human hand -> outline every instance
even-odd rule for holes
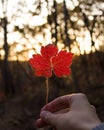
[[[60,97],[57,98],[43,107],[41,110],[40,116],[41,118],[36,121],[36,126],[39,127],[43,127],[49,125],[53,126],[56,130],[70,130],[68,129],[75,130],[91,130],[95,127],[101,123],[101,122],[96,113],[96,111],[94,107],[90,104],[87,98],[84,94],[70,94],[72,95],[67,95]]]

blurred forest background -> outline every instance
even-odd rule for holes
[[[57,45],[59,49],[65,49],[70,51],[74,53],[74,57],[72,67],[72,74],[66,78],[58,78],[54,75],[49,81],[49,86],[50,90],[49,95],[49,101],[59,96],[72,93],[81,92],[86,93],[90,101],[96,108],[98,113],[101,120],[104,121],[104,1],[102,0],[37,0],[0,0],[0,130],[36,130],[35,125],[35,120],[39,117],[39,113],[41,108],[45,103],[46,88],[45,83],[45,78],[35,77],[32,69],[28,63],[29,58],[35,53],[39,53],[40,47],[50,43]]]

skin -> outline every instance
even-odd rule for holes
[[[36,126],[39,128],[41,128],[49,125],[53,127],[56,130],[91,130],[95,127],[101,123],[101,122],[96,113],[95,107],[91,105],[88,100],[85,94],[80,93],[78,94],[74,94],[62,96],[57,98],[43,107],[41,110],[40,117],[41,118],[36,121]]]

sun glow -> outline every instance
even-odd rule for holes
[[[40,52],[40,48],[43,44],[44,47],[46,44],[52,43],[51,40],[51,34],[50,30],[51,30],[49,26],[43,30],[44,34],[42,32],[36,33],[34,31],[34,37],[27,33],[26,32],[25,37],[17,31],[14,32],[14,26],[19,26],[19,29],[24,29],[24,25],[28,25],[31,29],[36,27],[39,26],[43,25],[47,23],[47,15],[48,15],[46,7],[43,7],[41,12],[40,15],[34,15],[34,16],[30,13],[28,13],[28,9],[29,10],[33,12],[35,11],[33,10],[37,8],[33,5],[34,1],[35,0],[24,0],[26,3],[26,7],[24,7],[21,9],[23,12],[23,14],[20,10],[17,14],[18,7],[18,2],[20,2],[20,0],[14,0],[16,1],[10,0],[8,0],[7,16],[9,21],[11,21],[9,25],[8,23],[8,42],[10,46],[11,50],[10,51],[10,60],[16,60],[18,54],[19,59],[22,60],[27,60],[32,57],[32,56],[34,53],[38,53]],[[91,41],[89,32],[86,30],[83,29],[79,32],[74,32],[78,34],[78,35],[76,38],[76,40],[71,47],[73,53],[77,54],[77,55],[81,53],[81,54],[88,53],[92,50],[92,51],[96,51],[95,50],[92,46],[91,48]],[[72,22],[73,20],[79,24],[79,25],[83,25],[84,24],[83,21],[77,19],[79,18],[72,16],[71,18]],[[70,4],[70,10],[74,8],[72,2],[66,0],[68,7]],[[99,49],[99,46],[102,44],[96,39],[95,45],[96,49]],[[57,45],[59,49],[61,49],[65,47],[64,44],[60,43],[57,44]],[[69,31],[71,34],[71,38],[75,36],[74,35],[73,29],[69,29]],[[1,31],[0,34],[0,40],[3,41],[3,31]],[[1,57],[2,55],[3,57],[5,53],[3,49],[0,50]],[[77,0],[73,0],[75,6],[77,6],[79,4]],[[3,15],[1,9],[0,12],[0,16],[2,19]],[[63,2],[63,0],[57,0],[58,4],[59,3]],[[91,16],[88,17],[90,18],[88,19],[93,20],[93,17]],[[1,49],[2,48],[2,42],[0,45]],[[45,0],[43,0],[41,1],[45,3]],[[0,5],[0,10],[2,7],[0,3]],[[14,19],[13,20],[13,15],[15,16]],[[43,5],[46,6],[46,5],[47,4]],[[102,7],[104,5],[103,3]],[[16,14],[18,15],[16,16],[15,17]],[[50,2],[52,5],[51,1]]]

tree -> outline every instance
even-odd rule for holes
[[[7,29],[8,21],[6,16],[7,10],[7,2],[9,1],[2,0],[2,4],[1,2],[3,9],[2,7],[3,14],[3,18],[1,20],[1,24],[3,29],[4,35],[4,41],[3,48],[5,53],[4,56],[3,63],[1,63],[1,70],[4,82],[4,87],[5,93],[6,95],[10,94],[14,94],[15,92],[15,90],[13,82],[12,76],[9,65],[8,61],[9,51],[9,47],[7,39]]]

